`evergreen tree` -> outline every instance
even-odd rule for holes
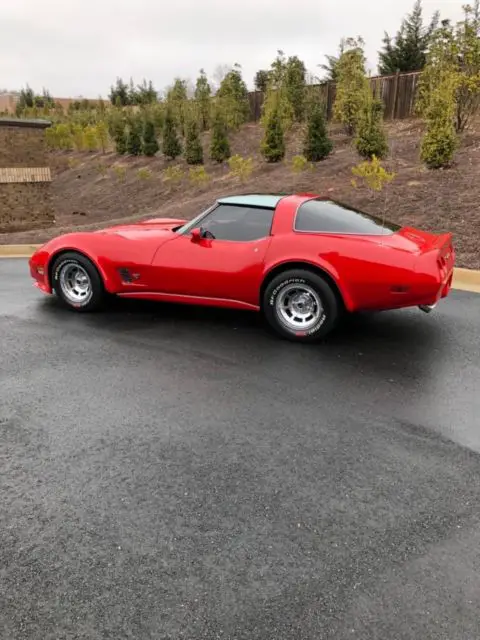
[[[427,119],[431,119],[429,112],[432,95],[438,103],[437,89],[442,86],[452,87],[455,112],[455,128],[457,132],[462,132],[470,121],[475,117],[480,108],[480,0],[475,0],[472,6],[468,5],[464,6],[464,19],[453,26],[448,20],[442,21],[441,27],[433,34],[429,48],[425,68],[420,78],[418,96],[416,105],[418,113]]]
[[[105,154],[109,139],[109,133],[107,124],[105,120],[103,118],[97,122],[96,129],[97,138],[103,153]]]
[[[287,61],[285,67],[285,83],[286,95],[291,105],[294,115],[295,120],[299,122],[303,120],[305,104],[306,84],[306,68],[304,63],[296,56],[291,56]]]
[[[188,100],[187,89],[187,81],[180,78],[175,78],[173,85],[168,90],[166,98],[167,106],[170,108],[172,116],[180,127],[182,133],[184,132],[186,104]]]
[[[142,151],[142,134],[141,125],[138,118],[133,118],[129,124],[128,130],[127,141],[127,153],[131,155],[136,156],[141,155]]]
[[[165,115],[163,133],[163,153],[167,158],[174,159],[182,153],[182,146],[178,137],[176,124],[170,108],[167,108],[167,111]]]
[[[311,162],[317,162],[326,158],[331,152],[333,148],[333,144],[328,135],[322,105],[317,102],[312,109],[309,118],[304,144],[304,155],[307,160]]]
[[[359,121],[355,145],[358,152],[363,158],[370,159],[376,157],[380,159],[385,157],[388,153],[388,144],[386,135],[383,126],[383,105],[381,101],[374,99],[370,96],[363,106]]]
[[[325,55],[326,60],[326,64],[318,65],[323,69],[326,74],[324,80],[328,82],[337,82],[338,78],[338,73],[337,69],[340,58],[344,52],[347,45],[347,40],[343,37],[339,46],[339,51],[337,56],[331,55]]]
[[[277,50],[277,56],[272,63],[268,78],[267,88],[262,107],[261,123],[265,128],[273,111],[277,111],[283,131],[287,131],[291,126],[295,118],[295,112],[291,102],[287,82],[287,63],[283,51]]]
[[[93,151],[97,150],[98,146],[99,146],[96,126],[90,125],[85,128],[84,133],[84,138],[85,146],[88,151]]]
[[[213,124],[212,136],[210,150],[210,158],[216,162],[221,163],[230,158],[231,152],[227,134],[227,128],[221,114],[217,111]]]
[[[337,82],[337,73],[338,57],[331,55],[325,55],[326,60],[327,60],[326,64],[319,65],[324,70],[325,74],[324,81],[329,82]]]
[[[270,113],[266,124],[264,136],[261,147],[262,153],[267,162],[273,163],[281,161],[285,155],[285,149],[284,134],[278,109],[274,109]]]
[[[266,92],[269,78],[269,71],[265,70],[260,70],[255,74],[254,83],[255,89],[258,91]]]
[[[204,70],[200,69],[200,74],[196,82],[195,92],[194,96],[198,106],[201,123],[201,127],[203,131],[207,130],[209,127],[211,88]]]
[[[143,151],[144,155],[151,157],[155,155],[159,151],[159,146],[156,135],[154,123],[151,119],[147,119],[144,126],[143,137]]]
[[[129,97],[128,92],[129,88],[127,84],[123,82],[122,78],[117,78],[116,85],[111,87],[109,98],[111,103],[116,106],[125,106],[129,104]]]
[[[115,149],[118,154],[122,155],[127,152],[127,137],[125,128],[118,127],[115,133],[114,137]]]
[[[439,13],[435,13],[429,25],[424,28],[422,12],[422,0],[416,0],[412,11],[403,21],[394,41],[386,32],[383,41],[383,49],[379,54],[379,74],[384,75],[393,74],[397,72],[404,72],[419,71],[423,69],[426,63],[426,57],[431,37],[438,25]]]
[[[142,84],[138,86],[135,92],[135,104],[142,105],[147,105],[156,103],[158,100],[158,95],[156,90],[153,85],[152,81],[146,82],[145,78]]]
[[[448,119],[428,121],[425,134],[422,140],[421,147],[421,159],[429,169],[436,169],[449,167],[454,159],[455,152],[458,146],[458,141],[453,121]]]
[[[340,56],[336,66],[337,80],[337,87],[334,108],[334,117],[345,126],[346,131],[350,136],[355,133],[360,115],[369,91],[369,84],[366,75],[365,64],[364,43],[362,39],[346,39],[343,45],[343,52]]]
[[[458,144],[455,128],[460,113],[459,90],[462,80],[457,67],[457,55],[450,55],[459,53],[455,47],[452,52],[449,46],[444,46],[452,41],[448,38],[444,38],[445,34],[440,33],[430,53],[422,83],[419,97],[422,115],[426,124],[426,130],[421,145],[420,157],[428,168],[435,169],[451,166]],[[463,114],[468,118],[468,111]]]
[[[203,150],[198,130],[197,124],[195,120],[192,120],[188,123],[185,147],[185,158],[188,165],[196,165],[203,164]]]
[[[128,89],[128,104],[131,105],[137,105],[138,103],[138,98],[134,83],[132,78],[131,77],[129,82]]]
[[[248,89],[242,77],[240,65],[236,64],[232,70],[228,72],[222,81],[216,95],[223,107],[228,127],[235,129],[247,121],[250,113]]]
[[[110,136],[114,143],[116,152],[122,155],[126,153],[126,122],[124,112],[120,109],[113,109],[109,112],[107,123]]]

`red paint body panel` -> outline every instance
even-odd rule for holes
[[[455,257],[451,234],[437,235],[406,227],[394,233],[382,235],[365,235],[299,232],[294,231],[295,216],[300,205],[310,199],[317,198],[317,194],[297,194],[280,199],[275,209],[270,235],[259,240],[242,242],[203,239],[194,243],[189,234],[181,235],[173,230],[186,222],[180,219],[156,218],[133,224],[115,226],[100,231],[71,233],[53,239],[38,250],[30,259],[30,269],[36,285],[47,294],[52,292],[49,271],[52,261],[59,252],[71,250],[83,252],[98,268],[108,292],[127,297],[259,310],[261,305],[261,288],[266,276],[283,265],[302,263],[324,271],[336,283],[348,311],[391,309],[435,303],[450,291]],[[119,269],[127,270],[136,277],[127,283]]]

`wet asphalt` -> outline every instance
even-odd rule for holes
[[[0,639],[5,640],[196,639],[251,640],[353,639],[370,640],[472,640],[480,635],[480,296],[456,291],[430,315],[411,310],[350,318],[324,345],[294,345],[272,336],[255,315],[166,305],[118,302],[101,315],[75,315],[31,287],[26,260],[0,260]]]

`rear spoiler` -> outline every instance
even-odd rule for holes
[[[448,233],[441,234],[437,236],[432,244],[429,248],[429,250],[443,249],[444,250],[452,246],[453,237],[452,233],[448,232]]]
[[[420,249],[420,253],[423,254],[434,252],[438,252],[441,254],[445,253],[452,249],[452,243],[453,237],[452,233],[435,234],[430,233],[422,235],[421,239],[425,242]]]

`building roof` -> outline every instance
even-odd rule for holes
[[[42,129],[50,127],[52,123],[49,120],[35,119],[9,118],[5,117],[0,117],[0,127],[17,127],[34,128],[38,128]]]
[[[275,209],[278,203],[286,195],[262,194],[245,194],[243,195],[236,195],[228,196],[218,199],[218,202],[222,204],[226,204],[250,206],[254,206]]]

